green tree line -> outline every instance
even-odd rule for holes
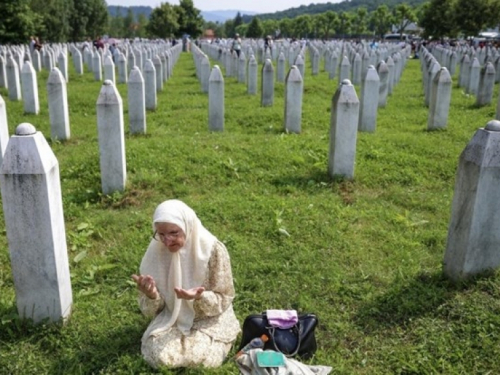
[[[89,38],[93,39],[106,34],[113,37],[124,38],[142,37],[157,38],[179,37],[188,34],[196,38],[203,32],[203,19],[200,14],[200,10],[195,8],[192,0],[181,0],[179,5],[171,5],[167,3],[161,3],[159,7],[154,8],[149,18],[142,14],[135,16],[129,7],[122,13],[119,7],[116,16],[109,16],[107,1],[103,0],[0,0],[0,44],[12,44],[27,43],[31,36],[38,36],[42,41],[53,42],[80,41]]]
[[[355,37],[371,35],[380,37],[389,32],[393,24],[399,34],[405,32],[410,23],[415,23],[423,29],[423,36],[436,38],[449,37],[463,37],[476,36],[482,30],[498,26],[500,22],[500,0],[432,0],[424,2],[420,0],[401,2],[394,0],[352,0],[334,4],[313,4],[290,9],[286,11],[260,15],[252,17],[238,14],[235,19],[226,21],[223,25],[211,23],[207,23],[207,27],[213,28],[218,36],[231,36],[236,33],[249,37],[259,38],[267,35],[284,37],[307,38],[327,38],[343,36]]]
[[[1,0],[0,5],[0,43],[4,44],[11,43],[26,43],[32,35],[36,35],[43,41],[61,42],[70,40],[75,41],[103,34],[106,30],[108,19],[107,4],[105,0]]]

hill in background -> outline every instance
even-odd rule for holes
[[[223,23],[230,19],[234,19],[238,12],[243,16],[249,17],[250,18],[259,13],[239,10],[217,10],[215,11],[201,11],[201,14],[205,21],[210,22],[208,21]],[[138,15],[143,13],[148,19],[153,10],[153,8],[149,6],[133,6],[129,7],[119,6],[108,6],[108,11],[110,15],[114,17],[119,16],[124,17],[128,14],[128,9],[131,9],[135,19],[137,19]]]
[[[148,19],[154,8],[147,6],[133,6],[129,7],[119,6],[108,6],[108,14],[114,17],[119,16],[124,17],[128,14],[128,9],[131,9],[135,19],[137,19],[137,18],[139,14],[144,14]]]
[[[254,16],[259,13],[240,10],[217,10],[215,11],[201,11],[201,14],[205,20],[205,21],[210,22],[208,21],[223,23],[230,19],[234,19],[239,11],[242,16],[246,16],[250,18]]]
[[[345,0],[338,3],[330,3],[302,5],[300,7],[292,8],[282,11],[271,13],[259,14],[258,18],[261,20],[272,19],[294,18],[300,15],[307,14],[313,15],[323,13],[327,11],[342,12],[351,12],[360,7],[365,7],[370,12],[382,5],[387,5],[390,9],[401,3],[406,3],[413,8],[422,4],[428,0]],[[243,18],[243,22],[248,23],[252,20],[252,16],[246,15]]]

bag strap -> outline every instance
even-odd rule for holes
[[[297,333],[297,346],[293,352],[294,353],[287,354],[283,353],[278,347],[274,338],[274,336],[276,328],[271,326],[272,327],[268,327],[269,332],[272,338],[273,345],[275,349],[275,351],[279,352],[283,354],[287,357],[292,357],[296,355],[297,355],[301,345],[301,337],[302,327],[299,320],[299,322],[293,327],[296,331]]]

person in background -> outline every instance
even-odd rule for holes
[[[240,37],[238,33],[236,33],[232,43],[231,50],[231,52],[234,51],[236,52],[238,57],[240,56],[241,49],[241,45],[242,43]]]
[[[264,45],[265,49],[265,53],[269,48],[269,52],[270,54],[272,49],[273,43],[273,41],[271,36],[269,35],[267,35],[265,39]]]
[[[131,275],[139,290],[139,304],[143,314],[154,318],[143,335],[141,350],[145,360],[153,367],[220,367],[241,330],[233,310],[232,303],[235,295],[230,260],[226,247],[202,225],[195,212],[180,200],[167,200],[157,207],[153,216],[153,237],[140,265],[140,275]]]

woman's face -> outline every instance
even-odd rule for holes
[[[156,234],[155,238],[161,242],[167,247],[170,252],[176,252],[180,250],[184,246],[186,239],[185,235],[181,228],[175,224],[169,223],[155,223]]]

